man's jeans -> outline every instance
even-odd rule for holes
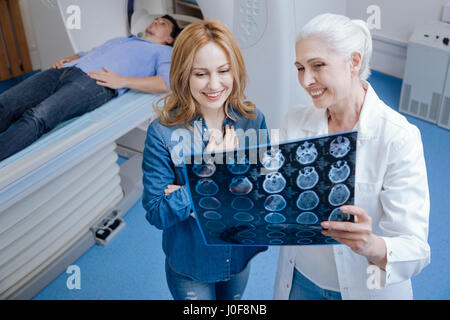
[[[55,128],[58,124],[91,111],[107,102],[116,95],[115,91],[99,85],[85,73],[76,67],[58,69],[49,69],[41,72],[23,81],[0,95],[0,161],[27,147],[44,134]]]

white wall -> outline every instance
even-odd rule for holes
[[[414,29],[415,25],[432,20],[440,20],[443,5],[449,2],[448,0],[363,0],[346,0],[347,4],[346,15],[353,19],[361,19],[367,21],[369,16],[366,11],[370,5],[377,5],[380,9],[380,13],[381,29],[372,29],[374,51],[371,62],[371,67],[375,70],[401,78],[403,77],[406,59],[406,52],[407,42]]]
[[[376,5],[380,7],[381,11],[381,30],[371,30],[374,38],[374,53],[372,59],[372,68],[379,71],[402,78],[406,59],[406,48],[407,42],[416,24],[431,20],[440,20],[442,8],[449,0],[343,0],[338,1],[328,0],[331,12],[337,12],[335,8],[343,8],[342,2],[345,8],[344,13],[352,18],[356,18],[367,20],[369,16],[366,11],[370,5]],[[21,10],[32,62],[34,70],[41,67],[39,52],[36,43],[36,39],[32,22],[32,16],[35,15],[30,8],[30,2],[39,0],[19,0]],[[308,14],[311,15],[318,10],[317,1],[295,0],[295,10],[297,14],[303,12],[303,8],[307,8]],[[296,31],[310,18],[303,14],[302,18],[296,20]],[[59,54],[56,47],[55,56]],[[220,1],[227,2],[232,0],[222,0]],[[74,0],[74,4],[78,1]]]
[[[380,7],[381,11],[381,30],[374,30],[374,34],[378,34],[402,41],[407,42],[416,24],[422,23],[432,20],[440,20],[442,8],[450,0],[347,0],[347,15],[351,18],[362,18],[367,17],[366,9],[371,5],[376,5]]]

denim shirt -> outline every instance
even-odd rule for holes
[[[209,246],[205,244],[196,220],[190,214],[192,210],[189,196],[185,184],[182,163],[175,164],[171,156],[174,150],[180,143],[176,130],[185,129],[181,132],[190,132],[190,137],[184,136],[185,141],[194,149],[194,133],[184,126],[165,126],[154,120],[149,126],[146,139],[142,165],[143,173],[143,206],[146,211],[146,218],[150,223],[163,231],[163,248],[169,265],[177,272],[189,276],[197,281],[208,282],[225,281],[230,279],[230,275],[241,272],[247,265],[251,258],[260,252],[267,250],[267,246]],[[267,129],[264,116],[260,111],[256,110],[257,118],[249,119],[235,113],[229,112],[237,120],[234,121],[227,117],[222,126],[232,125],[237,129]],[[204,121],[200,116],[190,122],[195,131],[200,129],[204,132],[208,131]],[[164,191],[168,184],[182,185],[183,187],[166,196]],[[202,142],[202,151],[205,147],[205,142]]]

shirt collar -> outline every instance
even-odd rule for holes
[[[379,109],[377,107],[381,102],[377,95],[370,84],[366,81],[363,81],[363,85],[366,90],[366,94],[363,106],[361,111],[360,116],[355,128],[358,132],[358,138],[361,139],[368,140],[376,138],[376,136],[379,123],[377,120],[378,118]]]
[[[193,127],[195,123],[201,121],[203,129],[207,129],[206,124],[202,116],[202,115],[197,113],[195,117],[188,123]],[[239,114],[232,109],[234,108],[229,107],[228,110],[228,114],[236,120],[240,118]],[[230,126],[235,124],[235,121],[230,118],[226,116],[223,125],[222,129],[223,128],[227,125],[229,125]]]

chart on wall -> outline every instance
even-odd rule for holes
[[[322,234],[320,225],[322,221],[353,221],[353,216],[342,213],[339,209],[343,204],[354,204],[355,170],[357,131],[350,131],[341,133],[286,142],[275,146],[268,145],[217,154],[190,155],[185,157],[185,172],[188,189],[196,218],[206,244],[211,245],[312,245],[337,244],[335,240]]]

